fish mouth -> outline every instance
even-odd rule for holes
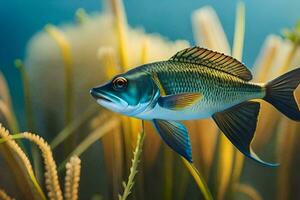
[[[92,96],[97,100],[101,100],[105,101],[110,102],[112,103],[113,101],[107,97],[108,96],[98,91],[97,88],[92,88],[90,91],[91,96]]]
[[[114,94],[109,92],[107,92],[100,87],[96,88],[92,88],[90,91],[91,96],[94,97],[98,104],[102,105],[102,106],[107,108],[113,111],[118,112],[123,112],[128,107],[128,103],[121,98]]]

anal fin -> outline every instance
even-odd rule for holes
[[[180,123],[175,121],[171,121],[154,119],[153,122],[155,127],[162,138],[173,150],[182,156],[188,161],[192,164],[192,151],[189,136],[187,131],[184,125]]]
[[[266,166],[273,167],[279,166],[278,164],[274,164],[266,162],[260,159],[253,151],[250,146],[252,140],[256,129],[257,121],[258,113],[259,115],[260,104],[257,102],[248,101],[237,105],[224,111],[216,113],[212,116],[214,120],[218,126],[235,147],[246,156]]]

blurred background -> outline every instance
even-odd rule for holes
[[[44,27],[48,23],[58,25],[74,21],[74,14],[78,8],[83,8],[89,13],[98,12],[103,9],[103,2],[96,0],[47,0],[43,1],[29,0],[26,1],[20,0],[9,1],[1,2],[0,11],[1,41],[0,54],[0,67],[4,74],[7,74],[9,84],[17,88],[11,92],[16,96],[21,98],[20,78],[18,72],[12,68],[13,60],[17,57],[24,57],[27,44],[32,35]],[[143,0],[138,1],[132,0],[124,1],[128,20],[128,23],[134,27],[141,26],[148,32],[153,33],[159,33],[172,40],[179,39],[184,39],[194,43],[191,28],[191,13],[202,6],[209,5],[213,6],[219,16],[229,40],[232,41],[233,37],[236,0],[223,1],[213,0],[191,0],[187,2],[182,0],[166,0],[162,1],[156,0],[151,1]],[[244,59],[245,64],[251,67],[266,36],[271,33],[279,33],[285,27],[289,27],[293,26],[299,17],[298,10],[300,6],[300,2],[296,0],[262,0],[244,1],[247,8],[246,30],[245,37],[246,37],[244,49],[245,54]],[[16,109],[21,110],[24,108],[18,102]]]
[[[141,130],[139,121],[125,118],[107,111],[96,105],[89,95],[89,88],[102,83],[118,73],[140,64],[169,58],[178,51],[191,45],[199,45],[228,54],[240,52],[233,56],[242,61],[251,69],[257,82],[265,82],[300,64],[299,50],[300,26],[297,22],[299,18],[300,0],[254,0],[250,1],[188,0],[125,0],[43,0],[13,0],[0,2],[0,70],[3,74],[0,90],[0,97],[4,106],[0,108],[1,124],[12,133],[29,131],[43,137],[50,144],[58,169],[58,174],[61,186],[65,172],[64,166],[72,155],[80,156],[82,170],[79,188],[79,199],[117,199],[117,195],[122,193],[122,180],[127,181],[133,152],[136,146],[137,136]],[[225,138],[221,137],[218,130],[210,120],[195,121],[186,123],[191,135],[195,164],[204,178],[214,199],[300,199],[300,178],[296,170],[300,167],[299,152],[300,135],[295,134],[300,130],[299,125],[288,120],[279,114],[270,106],[263,103],[263,107],[253,147],[258,154],[267,161],[281,162],[280,168],[272,169],[263,167],[239,154]],[[146,135],[136,182],[128,199],[204,199],[201,190],[180,158],[163,144],[149,123],[146,123]],[[42,157],[29,143],[19,143],[28,156],[43,191],[50,191],[44,183]],[[12,172],[5,175],[0,175],[0,188],[18,199],[31,199],[18,190],[16,174]],[[1,161],[2,169],[9,171],[12,161],[5,156]]]

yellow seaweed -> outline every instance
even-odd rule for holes
[[[118,118],[114,117],[112,117],[107,120],[104,121],[103,125],[99,127],[94,130],[78,145],[77,146],[61,164],[60,164],[58,169],[61,170],[65,167],[65,165],[70,158],[74,155],[80,156],[87,148],[106,134],[106,133],[110,132],[113,128],[118,126],[120,122]]]
[[[61,51],[63,62],[64,63],[65,79],[65,125],[69,124],[73,117],[74,101],[73,102],[74,97],[73,90],[74,90],[73,85],[73,61],[71,51],[71,47],[66,37],[59,29],[52,25],[46,25],[45,29],[58,45]]]
[[[182,160],[185,165],[194,179],[197,184],[198,188],[199,188],[203,195],[205,200],[213,200],[213,198],[203,176],[202,176],[194,165],[190,163],[186,160],[183,157]]]
[[[38,199],[35,195],[35,191],[32,191],[32,188],[30,184],[32,183],[35,188],[36,192],[39,194],[40,198],[44,200],[46,199],[45,195],[40,186],[34,174],[32,167],[28,158],[26,155],[16,142],[10,140],[13,136],[8,133],[8,131],[3,128],[1,124],[0,125],[0,134],[1,138],[0,140],[9,140],[8,142],[1,147],[1,152],[8,163],[11,170],[14,175],[14,178],[16,178],[17,185],[24,197],[32,199]],[[27,176],[28,174],[29,178]]]
[[[233,45],[232,56],[241,61],[242,59],[245,30],[245,7],[244,3],[239,2],[237,8],[236,18],[235,31]],[[239,181],[239,178],[241,174],[242,169],[244,160],[244,155],[237,150],[235,150],[235,158],[232,171],[232,180],[233,184]],[[232,148],[234,148],[233,146],[232,144]]]

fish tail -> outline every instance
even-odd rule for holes
[[[266,90],[266,94],[264,98],[263,99],[271,104],[282,113],[289,118],[296,121],[300,121],[300,111],[297,102],[297,100],[294,95],[294,92],[300,82],[300,68],[298,68],[284,74],[273,80],[269,82],[265,85]]]

